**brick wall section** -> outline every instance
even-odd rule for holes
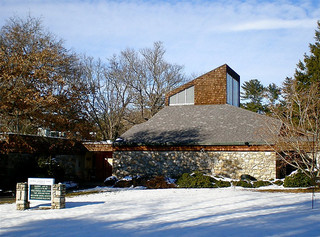
[[[114,151],[114,165],[113,170],[115,175],[120,178],[126,176],[134,176],[138,175],[143,176],[150,176],[163,175],[169,177],[175,177],[187,172],[191,172],[197,170],[202,171],[208,174],[219,174],[233,178],[239,179],[242,174],[248,174],[260,180],[276,179],[276,155],[274,152],[266,151],[228,151],[230,152],[222,151]]]
[[[170,92],[166,96],[166,105],[169,106],[169,97],[179,92],[192,86],[194,86],[194,105],[219,104],[226,104],[226,76],[227,72],[236,78],[240,79],[239,75],[232,70],[227,64],[221,66],[183,85]]]

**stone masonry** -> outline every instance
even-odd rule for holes
[[[114,174],[118,177],[141,175],[139,176],[152,176],[163,175],[169,177],[175,177],[184,173],[198,170],[208,174],[223,175],[232,178],[239,179],[242,174],[248,174],[259,180],[267,180],[276,178],[276,154],[273,152],[249,151],[232,151],[228,152],[224,151],[114,151]]]
[[[54,209],[60,209],[65,208],[65,204],[66,186],[64,184],[58,183],[60,184],[53,184],[52,191],[53,192],[51,204],[51,208]]]
[[[26,183],[17,183],[16,188],[16,209],[19,210],[25,210],[30,208],[30,202],[28,200],[28,184]]]

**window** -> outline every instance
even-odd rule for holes
[[[192,86],[171,96],[170,98],[169,96],[169,105],[193,105],[194,103],[194,86]]]
[[[239,81],[232,77],[231,75],[227,74],[227,104],[233,105],[239,107],[239,89],[240,89],[239,85]]]

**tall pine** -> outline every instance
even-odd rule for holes
[[[317,24],[317,29],[315,32],[315,43],[313,44],[310,43],[309,46],[310,51],[310,55],[305,54],[302,62],[301,59],[297,65],[297,68],[295,72],[294,79],[296,82],[299,89],[306,88],[310,87],[312,84],[320,82],[320,21],[318,21]]]
[[[241,87],[243,91],[241,93],[241,99],[246,102],[241,104],[241,107],[254,112],[263,113],[265,112],[266,108],[263,104],[263,101],[265,89],[264,87],[258,79],[251,79],[251,80],[244,82],[242,86]]]

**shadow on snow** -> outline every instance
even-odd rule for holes
[[[175,220],[171,219],[160,222],[155,220],[156,216],[162,215],[165,217],[167,213],[154,213],[146,214],[126,219],[112,220],[100,213],[89,218],[80,216],[76,218],[60,218],[36,221],[31,221],[24,225],[3,229],[5,236],[100,236],[188,236],[288,236],[319,236],[320,222],[320,217],[319,208],[311,210],[309,201],[286,205],[275,205],[268,207],[262,207],[256,206],[241,208],[220,213],[210,214],[210,211],[205,215],[198,217],[187,217],[183,215],[184,210],[176,210],[181,218]],[[73,202],[67,204],[67,208],[72,208],[90,205],[102,204],[103,202]]]

